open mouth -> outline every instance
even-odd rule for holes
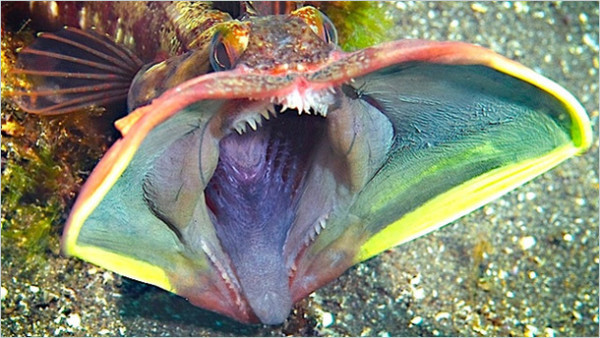
[[[315,159],[317,145],[324,143],[326,124],[325,118],[318,116],[295,116],[290,109],[285,115],[265,122],[260,128],[239,134],[235,133],[229,134],[220,141],[218,163],[213,175],[205,188],[205,198],[208,209],[212,212],[212,219],[215,223],[223,245],[232,253],[239,250],[239,242],[230,243],[230,237],[244,236],[243,240],[249,243],[248,249],[255,245],[260,245],[261,240],[257,236],[268,234],[267,242],[276,242],[282,245],[305,186],[306,180]],[[288,220],[286,225],[280,224],[282,219]]]
[[[329,211],[326,206],[305,195],[306,189],[310,184],[312,168],[327,163],[319,163],[319,147],[326,144],[327,119],[319,114],[298,114],[297,110],[289,109],[282,112],[282,105],[276,105],[273,110],[274,116],[246,124],[249,128],[228,134],[219,142],[219,158],[217,166],[205,189],[205,199],[210,217],[222,246],[229,256],[244,296],[260,320],[278,322],[282,313],[287,315],[292,303],[289,285],[294,257],[284,257],[284,247],[293,226],[298,226],[308,230],[309,236],[303,240],[308,243],[324,224],[324,216]],[[297,212],[301,209],[310,210],[312,223],[297,217]],[[321,191],[324,196],[334,191]]]
[[[305,96],[301,102],[294,93],[276,102],[246,100],[214,101],[219,110],[204,124],[194,127],[167,147],[155,161],[144,181],[144,192],[147,203],[157,217],[168,225],[189,250],[202,250],[219,273],[241,313],[254,314],[261,322],[275,324],[283,322],[295,301],[303,297],[321,281],[305,273],[304,257],[309,246],[319,240],[325,245],[323,233],[336,225],[327,223],[330,219],[344,220],[352,204],[366,183],[383,162],[392,136],[391,124],[378,108],[352,95],[342,88],[335,93],[329,90]],[[214,233],[220,247],[215,246],[188,232],[205,231]],[[178,117],[193,122],[199,112],[192,107]],[[198,242],[186,242],[190,238],[199,238]],[[169,125],[165,123],[163,132],[168,133]],[[173,172],[172,167],[182,168]]]

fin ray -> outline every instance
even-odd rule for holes
[[[10,93],[23,110],[36,114],[53,115],[73,112],[89,106],[101,106],[119,102],[124,108],[132,80],[142,66],[142,62],[132,53],[116,44],[106,37],[95,33],[67,27],[55,33],[41,33],[34,43],[20,52],[17,67],[10,72],[14,75],[23,77],[22,85]]]

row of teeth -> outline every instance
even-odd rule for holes
[[[269,120],[273,117],[277,117],[276,110],[274,102],[269,108],[262,111],[258,114],[248,114],[239,120],[234,123],[233,128],[237,133],[241,135],[245,133],[249,130],[253,130],[255,131],[261,126],[264,121]],[[320,105],[317,107],[313,107],[313,109],[303,110],[298,110],[298,115],[306,114],[309,115],[318,115],[323,117],[327,117],[327,105]],[[289,110],[293,108],[283,105],[281,109],[279,114],[282,114]]]
[[[239,309],[246,313],[243,302],[239,296],[241,287],[236,280],[232,280],[229,276],[228,272],[233,273],[229,269],[223,266],[216,257],[208,245],[203,241],[201,241],[201,247],[202,249],[209,259],[219,272],[221,277],[229,289],[232,290],[235,297],[235,302]]]
[[[313,231],[311,231],[310,235],[306,238],[305,243],[307,245],[314,241],[315,238],[325,229],[327,225],[327,221],[329,217],[329,215],[322,215],[318,220],[313,227]]]
[[[304,246],[307,247],[310,243],[314,241],[317,236],[327,227],[327,221],[329,217],[329,213],[325,215],[321,216],[313,226],[313,228],[309,235],[305,238],[304,242]],[[289,273],[292,277],[297,270],[296,259],[293,259],[289,264]]]

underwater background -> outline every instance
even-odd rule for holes
[[[2,98],[2,133],[1,336],[271,336],[292,335],[349,336],[598,336],[599,314],[598,132],[599,2],[480,2],[385,2],[377,13],[393,23],[385,39],[417,38],[436,40],[456,40],[479,44],[518,61],[564,86],[579,99],[591,116],[595,138],[592,148],[585,155],[571,159],[505,196],[431,234],[395,248],[350,269],[347,273],[297,304],[292,315],[283,326],[245,325],[195,307],[181,298],[154,287],[139,283],[79,260],[60,256],[59,243],[62,227],[78,188],[116,134],[97,130],[113,130],[98,116],[45,119],[20,112],[4,94]],[[15,49],[33,38],[26,30],[6,33],[3,23],[2,52],[2,89],[11,84],[6,74]]]

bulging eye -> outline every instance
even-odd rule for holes
[[[231,69],[236,60],[234,55],[230,54],[230,49],[224,41],[222,37],[222,33],[217,33],[213,38],[211,43],[210,62],[213,70],[218,71],[222,71]]]
[[[338,43],[337,31],[332,21],[325,15],[321,13],[322,19],[322,32],[324,40],[329,43],[336,44]]]
[[[337,38],[337,32],[335,27],[330,19],[324,14],[315,8],[310,6],[306,6],[292,12],[291,15],[298,17],[304,21],[313,31],[316,34],[323,39],[326,43],[336,44],[338,43]]]
[[[246,24],[232,22],[219,28],[211,41],[209,58],[211,65],[214,71],[223,71],[233,69],[236,65],[241,55],[247,47],[248,41],[248,34],[249,30]]]

